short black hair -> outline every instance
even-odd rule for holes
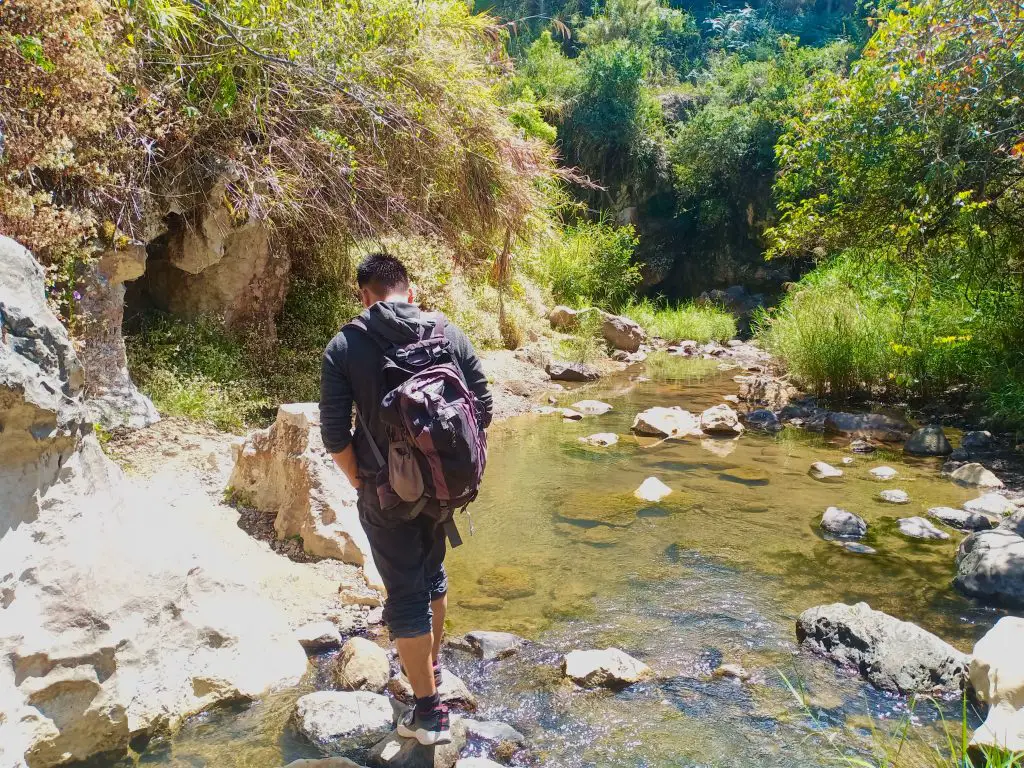
[[[382,252],[368,254],[359,264],[357,270],[357,283],[360,288],[368,288],[378,295],[385,295],[394,292],[408,289],[410,282],[408,273],[403,263],[392,255]]]

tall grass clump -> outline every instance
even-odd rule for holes
[[[622,313],[639,323],[648,333],[671,342],[691,340],[703,343],[711,341],[724,342],[736,337],[737,329],[735,317],[729,312],[718,306],[692,303],[664,304],[646,299],[629,301],[622,309]]]
[[[551,240],[542,256],[545,272],[554,298],[557,302],[577,308],[593,305],[615,312],[629,301],[641,280],[640,266],[633,261],[633,254],[639,240],[632,226],[616,227],[603,219],[593,222],[581,221],[566,228],[562,236]]]

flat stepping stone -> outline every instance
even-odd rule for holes
[[[975,499],[967,501],[962,505],[965,511],[982,515],[1000,517],[1010,513],[1016,509],[1016,506],[1005,497],[1000,494],[992,492],[984,494]]]
[[[492,660],[506,658],[515,654],[525,641],[522,637],[508,632],[486,631],[478,630],[466,633],[465,638],[474,654],[483,660]]]
[[[452,742],[444,745],[428,746],[421,746],[416,739],[403,738],[395,731],[373,746],[367,756],[367,764],[373,768],[452,768],[459,760],[459,756],[467,741],[467,732],[462,718],[454,717],[451,723]]]
[[[841,479],[844,475],[843,471],[823,461],[817,461],[812,463],[809,472],[810,476],[817,480],[827,482]]]
[[[991,521],[984,515],[950,507],[935,507],[928,510],[928,515],[937,519],[950,526],[961,530],[972,531],[988,530],[993,527]]]
[[[878,499],[886,503],[900,505],[910,503],[910,496],[905,491],[897,489],[890,489],[879,492]]]
[[[586,688],[608,687],[613,688],[624,687],[654,677],[653,669],[617,648],[612,647],[600,650],[576,650],[569,653],[564,657],[562,666],[564,675],[579,685]]]
[[[874,467],[869,472],[870,478],[881,481],[888,481],[894,479],[899,474],[896,470],[888,466]]]
[[[478,704],[476,697],[469,689],[463,680],[446,668],[441,669],[441,683],[437,690],[442,702],[450,707],[470,712],[476,711]],[[387,691],[399,701],[411,705],[415,699],[413,689],[404,675],[397,675],[388,682]]]
[[[469,738],[493,744],[507,742],[518,745],[526,744],[526,737],[512,726],[499,721],[480,721],[465,719],[465,724]]]
[[[909,537],[921,539],[938,540],[948,540],[951,535],[939,529],[925,518],[921,517],[901,518],[898,522],[899,529],[902,534]]]
[[[328,755],[340,755],[351,750],[368,748],[392,729],[394,713],[390,700],[386,696],[365,691],[319,691],[302,696],[297,700],[293,721],[299,732]]]

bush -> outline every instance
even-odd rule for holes
[[[632,258],[638,239],[632,226],[616,228],[603,219],[596,222],[583,222],[567,228],[562,238],[553,242],[545,255],[546,272],[555,301],[577,307],[595,304],[614,312],[629,301],[641,279],[639,264],[634,264]]]
[[[648,333],[671,342],[686,340],[693,340],[701,343],[710,341],[725,342],[735,337],[737,332],[736,320],[732,314],[718,306],[689,303],[670,305],[656,303],[648,299],[632,301],[622,308],[622,313],[639,323]]]

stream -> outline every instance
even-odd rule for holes
[[[584,398],[605,400],[615,409],[605,415],[566,423],[558,416],[525,415],[494,426],[483,493],[471,509],[474,534],[460,517],[465,545],[449,555],[451,634],[480,629],[513,631],[535,641],[513,659],[484,663],[452,651],[447,663],[480,697],[482,719],[500,719],[523,731],[543,766],[794,766],[834,764],[840,754],[868,756],[908,711],[907,699],[877,692],[854,674],[798,650],[793,626],[800,611],[822,603],[860,601],[926,628],[966,651],[1001,615],[974,605],[951,589],[958,532],[947,541],[918,541],[898,533],[897,518],[923,514],[930,506],[956,506],[977,494],[939,477],[939,460],[916,460],[880,451],[868,457],[848,453],[848,441],[788,429],[775,436],[748,433],[737,440],[691,438],[666,442],[634,438],[628,430],[636,413],[653,405],[677,405],[698,413],[736,390],[731,371],[719,370],[718,361],[681,360],[649,368],[650,380],[636,380],[643,370],[565,394],[561,406]],[[175,738],[155,744],[139,760],[140,765],[223,768],[276,766],[317,753],[286,725],[297,696],[325,683],[324,659],[300,689],[278,693],[250,706],[195,717]],[[616,646],[648,663],[660,677],[617,693],[575,691],[560,680],[559,657],[570,649]],[[829,505],[843,506],[868,520],[870,554],[853,553],[822,537],[818,522]],[[940,716],[958,718],[960,702],[918,703],[912,717],[922,726],[910,750],[941,749]],[[632,492],[649,475],[663,480],[674,492],[658,505],[638,502]],[[844,469],[842,481],[823,484],[807,474],[816,459]],[[711,676],[720,663],[740,664],[754,675],[749,683]],[[577,438],[597,432],[616,432],[621,442],[610,448],[585,447]],[[885,487],[907,490],[911,503],[894,507],[875,498]],[[885,464],[898,469],[897,479],[884,483],[871,479],[867,470]]]

